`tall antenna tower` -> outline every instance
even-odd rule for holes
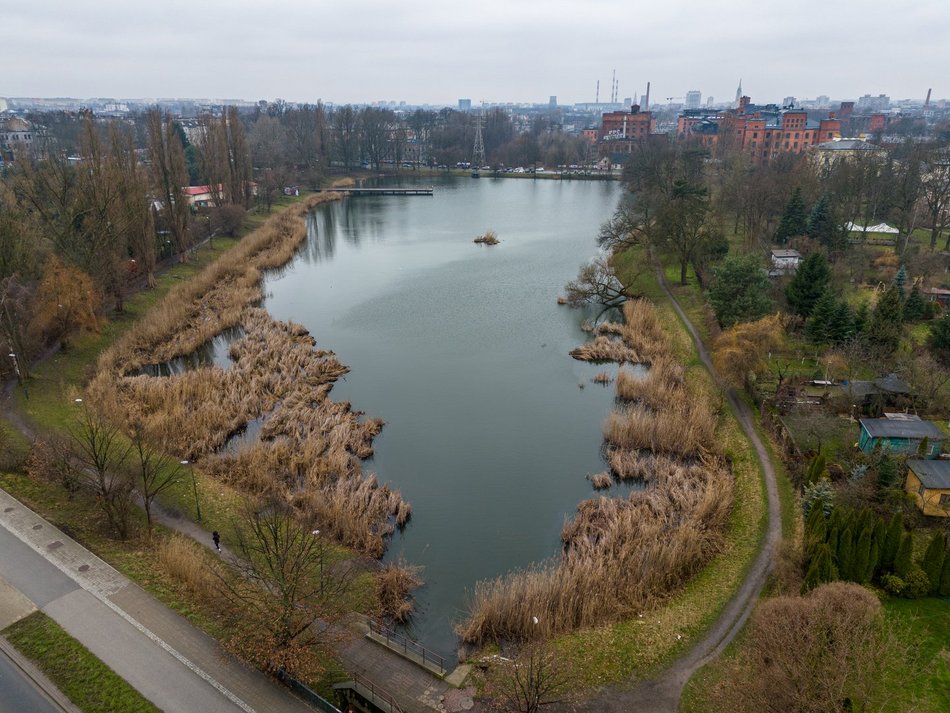
[[[611,92],[611,103],[616,103],[616,70],[614,69],[612,73]]]
[[[595,103],[599,104],[599,86],[600,82],[598,78],[596,85],[595,102]]]
[[[477,179],[480,175],[480,169],[484,164],[486,159],[482,131],[482,118],[480,114],[476,119],[476,130],[473,154],[472,169],[472,177]]]

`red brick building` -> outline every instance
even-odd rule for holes
[[[646,141],[655,129],[657,122],[650,111],[640,111],[639,105],[633,105],[629,111],[616,111],[603,114],[600,135],[600,140],[608,153],[631,153],[635,145]]]
[[[712,149],[729,150],[740,150],[747,153],[755,161],[764,162],[781,153],[802,153],[809,147],[841,136],[841,123],[833,113],[821,120],[809,119],[806,111],[794,109],[781,109],[774,105],[758,106],[750,104],[749,97],[741,97],[738,109],[710,114],[699,111],[685,112],[678,117],[677,128],[677,137]]]

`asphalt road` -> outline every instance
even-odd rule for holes
[[[33,681],[22,672],[4,653],[0,650],[0,713],[61,713],[61,709],[50,701],[35,685]]]

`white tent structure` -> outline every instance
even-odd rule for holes
[[[853,222],[848,222],[845,227],[850,232],[861,232],[889,234],[898,234],[899,230],[884,223],[883,222],[875,225],[862,226]]]

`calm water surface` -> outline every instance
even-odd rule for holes
[[[435,185],[434,197],[355,197],[317,209],[310,221],[308,239],[292,264],[265,279],[266,307],[275,318],[303,323],[316,338],[318,348],[333,349],[352,372],[333,389],[332,396],[387,422],[365,469],[400,490],[413,507],[413,519],[404,532],[395,536],[386,557],[423,565],[426,585],[416,593],[418,612],[410,633],[427,646],[450,657],[457,647],[453,626],[463,618],[475,583],[557,554],[562,523],[592,491],[585,475],[603,470],[600,427],[612,403],[613,390],[589,382],[600,368],[574,361],[567,353],[587,338],[579,328],[584,313],[555,304],[557,295],[583,262],[595,255],[598,225],[611,214],[619,197],[618,183],[457,178],[422,182]],[[493,228],[502,242],[493,248],[472,244],[473,237]]]

